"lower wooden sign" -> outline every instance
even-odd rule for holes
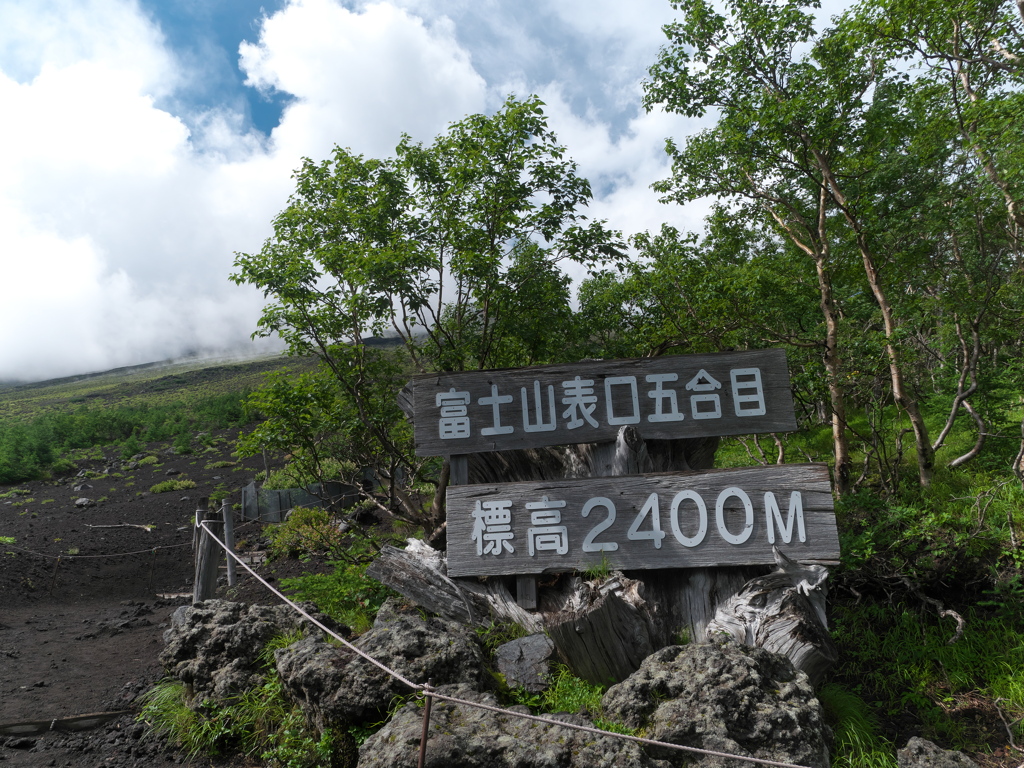
[[[449,576],[477,576],[539,573],[605,567],[622,569],[687,568],[774,563],[773,545],[794,560],[836,560],[840,555],[829,473],[825,464],[796,464],[692,473],[668,473],[555,481],[451,486],[447,490],[448,568]]]

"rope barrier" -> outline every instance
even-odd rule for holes
[[[347,648],[415,691],[423,691],[423,686],[416,684],[367,654],[333,631],[271,585],[258,574],[235,553],[227,548],[225,544],[214,534],[210,530],[204,521],[199,527],[227,553],[240,564],[263,585],[280,599],[313,624]]]
[[[34,551],[11,545],[4,545],[4,547],[17,550],[23,553],[33,555],[39,557],[60,560],[85,559],[110,558],[151,553],[161,549],[170,549],[191,546],[190,542],[181,544],[169,545],[161,545],[154,547],[131,552],[90,555],[79,555],[61,554],[53,555]]]
[[[425,685],[414,683],[364,652],[317,620],[264,579],[210,531],[204,522],[198,525],[229,555],[270,591],[324,632],[389,675],[423,696],[427,700],[434,698],[499,714],[611,738],[616,738],[642,744],[672,749],[702,755],[731,759],[778,768],[810,768],[797,764],[737,755],[692,747],[607,731],[592,727],[579,725],[534,715],[529,715],[438,693],[429,683]],[[425,744],[425,738],[420,744]]]

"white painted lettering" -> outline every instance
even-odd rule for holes
[[[605,392],[608,423],[612,425],[627,425],[640,423],[641,419],[636,376],[619,376],[617,377],[606,377],[605,382]],[[629,386],[632,411],[629,415],[615,416],[614,411],[612,388],[616,386]]]
[[[477,501],[473,514],[475,520],[471,538],[476,543],[477,555],[492,554],[496,556],[502,553],[503,548],[510,553],[514,553],[514,548],[510,542],[514,537],[511,527],[511,510],[512,500]]]
[[[480,405],[490,405],[492,408],[492,426],[483,428],[479,431],[483,435],[493,435],[510,434],[514,432],[514,427],[510,425],[506,426],[501,426],[500,405],[514,402],[512,395],[499,396],[497,385],[491,384],[491,396],[479,398],[477,402]]]
[[[435,403],[440,408],[439,431],[439,437],[446,440],[470,437],[470,421],[467,407],[470,402],[470,393],[465,391],[456,391],[454,387],[447,392],[436,393]]]
[[[684,420],[684,414],[678,411],[677,395],[675,389],[664,389],[664,383],[678,381],[678,373],[665,373],[663,374],[652,374],[645,376],[645,381],[656,385],[654,389],[648,391],[647,395],[655,401],[655,413],[648,415],[647,420],[652,423],[663,422],[672,422]]]
[[[776,541],[776,526],[777,524],[783,543],[791,544],[795,519],[799,542],[806,542],[804,515],[802,504],[802,495],[800,491],[793,491],[790,496],[788,515],[784,525],[779,505],[773,492],[765,492],[764,499],[768,541],[773,545]]]
[[[616,551],[619,546],[617,542],[595,542],[594,539],[613,524],[616,518],[616,509],[614,503],[606,497],[596,497],[587,501],[580,512],[583,517],[587,517],[592,509],[603,505],[608,511],[606,519],[593,527],[584,540],[582,547],[583,552]]]
[[[695,547],[702,543],[708,530],[708,517],[706,504],[702,498],[695,490],[683,490],[676,494],[672,501],[670,509],[670,522],[673,533],[678,542],[686,547]],[[684,500],[690,500],[696,504],[698,513],[698,530],[694,536],[688,537],[682,533],[679,517],[680,506]]]
[[[592,415],[598,399],[594,391],[594,379],[586,379],[576,376],[572,381],[563,381],[562,385],[565,396],[560,400],[563,405],[568,406],[562,414],[562,418],[567,420],[566,427],[570,429],[575,429],[588,422],[592,427],[598,427],[599,425]]]
[[[748,495],[740,488],[734,486],[725,489],[720,493],[716,501],[716,521],[719,533],[726,542],[735,545],[743,544],[749,539],[753,531],[754,520],[753,505]],[[744,506],[745,514],[745,526],[739,534],[734,535],[727,529],[724,517],[725,501],[732,497],[738,498]]]
[[[634,520],[627,533],[627,540],[652,540],[655,548],[660,550],[665,534],[661,527],[659,497],[657,493],[651,493],[643,507]],[[651,521],[651,530],[641,531],[640,527],[649,514]]]
[[[525,432],[541,432],[554,431],[556,427],[554,386],[548,384],[549,422],[544,422],[543,417],[543,405],[540,381],[534,380],[534,398],[536,422],[530,423],[528,396],[526,387],[521,388],[523,424]]]
[[[531,520],[533,527],[528,528],[527,533],[529,556],[534,557],[536,552],[551,551],[559,555],[565,555],[568,551],[568,545],[567,526],[557,524],[561,522],[561,509],[566,506],[566,501],[551,501],[547,496],[543,496],[541,502],[529,502],[524,505],[531,513]]]
[[[766,414],[766,408],[760,370],[759,368],[730,369],[734,406],[736,416],[761,416]]]
[[[721,384],[705,370],[701,369],[684,387],[689,391],[700,393],[690,397],[691,413],[694,420],[716,419],[721,417],[721,406],[719,394],[710,394],[722,388]]]

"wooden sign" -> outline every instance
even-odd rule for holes
[[[836,560],[840,555],[829,473],[825,464],[800,464],[711,471],[703,473],[670,473],[541,482],[449,486],[447,491],[448,573],[451,577],[538,573],[607,566],[619,569],[685,568],[774,563],[773,544],[793,560]]]
[[[417,376],[402,395],[406,412],[415,424],[416,455],[451,455],[614,440],[622,425],[633,425],[646,440],[794,431],[796,424],[784,350],[760,350],[742,352],[585,362],[575,364]]]

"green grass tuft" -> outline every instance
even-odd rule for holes
[[[895,748],[882,737],[878,720],[864,701],[838,684],[830,683],[822,687],[817,696],[825,711],[827,720],[833,729],[835,738],[832,764],[833,768],[896,768]]]
[[[161,493],[188,490],[196,487],[196,483],[186,478],[180,479],[171,479],[153,485],[149,490],[153,493]]]

